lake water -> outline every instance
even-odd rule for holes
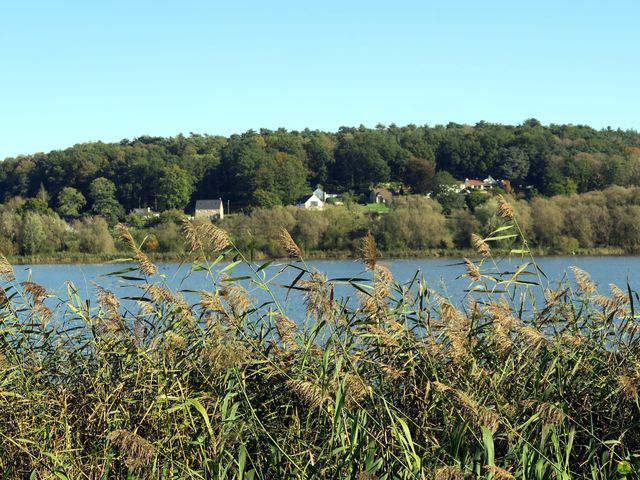
[[[58,298],[46,301],[57,313],[64,311],[67,297],[67,282],[73,282],[82,297],[86,299],[94,299],[96,284],[111,290],[120,297],[140,295],[140,290],[132,286],[138,283],[107,274],[132,265],[124,264],[82,264],[78,265],[23,265],[14,267],[18,281],[32,280],[44,286],[49,293]],[[600,284],[600,293],[607,293],[609,284],[614,283],[626,291],[627,281],[634,290],[640,289],[640,257],[631,256],[617,257],[584,257],[568,256],[564,257],[543,257],[535,260],[545,276],[541,276],[543,281],[553,287],[560,282],[573,282],[573,275],[568,268],[576,266],[588,272],[595,283]],[[444,258],[384,260],[380,262],[389,268],[397,281],[403,283],[411,281],[415,276],[424,277],[429,288],[437,291],[455,303],[462,304],[468,295],[469,279],[460,276],[466,271],[460,259]],[[171,289],[184,291],[188,300],[196,301],[197,297],[188,290],[212,290],[212,280],[206,271],[193,271],[190,264],[162,263],[157,265],[159,276],[154,280],[162,282]],[[307,262],[308,268],[322,271],[335,285],[335,298],[356,298],[357,291],[344,280],[350,278],[370,278],[362,264],[353,260],[319,260]],[[300,271],[289,267],[283,262],[274,262],[258,274],[270,280],[277,298],[282,301],[288,293],[289,299],[286,303],[287,312],[292,318],[301,321],[304,316],[301,292],[280,287],[292,283]],[[271,300],[269,295],[249,280],[241,281],[258,302]],[[252,275],[251,269],[241,263],[225,273],[233,277]],[[515,258],[502,260],[499,266],[502,271],[513,271],[523,260]],[[521,278],[538,282],[538,276],[525,276]],[[229,264],[219,264],[213,269],[219,271]]]

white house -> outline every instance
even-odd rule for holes
[[[320,210],[324,208],[324,200],[318,197],[315,193],[305,200],[301,200],[297,205],[299,208],[312,209],[318,209]],[[324,194],[323,197],[324,199]]]
[[[489,175],[485,180],[474,179],[470,179],[466,178],[464,184],[464,189],[471,190],[489,190],[494,188],[498,185],[498,181]]]

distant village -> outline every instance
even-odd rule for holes
[[[508,190],[513,190],[508,181],[497,180],[489,176],[484,179],[471,179],[467,178],[463,181],[459,181],[453,184],[440,187],[458,195],[465,196],[475,191],[489,191],[499,187]],[[310,195],[298,199],[295,205],[298,208],[312,210],[322,210],[328,205],[340,206],[344,204],[342,194],[325,192],[322,186],[318,186]],[[196,200],[192,218],[197,219],[222,220],[229,211],[229,203],[225,206],[224,199],[204,199]],[[372,187],[359,198],[367,199],[369,204],[376,204],[390,207],[397,196],[412,195],[405,192],[403,185],[397,187],[383,186]],[[149,208],[138,208],[133,210],[132,214],[144,217],[160,215],[153,211]],[[420,196],[429,198],[433,195],[431,192]]]

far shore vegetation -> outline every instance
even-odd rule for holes
[[[22,155],[0,161],[0,252],[18,262],[69,262],[106,261],[123,257],[125,248],[113,229],[118,222],[126,223],[146,253],[161,261],[185,259],[184,242],[180,234],[183,220],[194,214],[196,201],[221,199],[225,218],[215,224],[227,230],[247,258],[278,258],[286,255],[276,238],[278,229],[285,227],[312,258],[342,258],[358,255],[358,241],[371,231],[382,255],[390,257],[458,255],[470,251],[470,232],[488,233],[496,226],[496,194],[506,195],[516,208],[531,249],[540,254],[633,254],[640,250],[640,133],[613,129],[596,130],[582,125],[544,125],[532,118],[516,126],[495,124],[416,126],[341,127],[337,132],[270,130],[251,131],[228,137],[194,134],[164,138],[145,136],[116,143],[92,142],[46,153]],[[320,185],[329,195],[321,212],[295,207]],[[498,180],[488,191],[478,186],[484,178]],[[509,238],[496,247],[507,253],[511,247]],[[376,200],[371,197],[372,188],[386,192]],[[473,185],[460,194],[460,185]]]
[[[468,256],[472,248],[471,235],[474,231],[485,235],[501,223],[496,211],[500,189],[492,191],[474,192],[457,200],[461,203],[447,212],[439,200],[416,195],[397,196],[385,211],[373,211],[347,198],[343,205],[326,205],[323,211],[301,209],[294,206],[275,206],[267,208],[253,208],[245,212],[228,215],[216,224],[227,230],[246,257],[256,259],[287,257],[278,238],[278,230],[285,227],[310,258],[350,258],[358,255],[359,242],[369,231],[375,237],[381,256],[389,258],[451,256]],[[640,188],[613,186],[604,190],[579,194],[517,199],[505,193],[518,213],[522,230],[530,240],[529,247],[539,255],[613,255],[636,254],[640,249]],[[0,206],[0,251],[16,263],[92,263],[126,258],[126,247],[118,238],[113,225],[102,216],[88,214],[74,218],[63,218],[41,200],[13,197]],[[157,261],[178,261],[190,259],[181,232],[188,215],[174,208],[153,216],[127,215],[123,220],[145,252]],[[508,253],[513,246],[509,238],[496,243],[496,252]]]

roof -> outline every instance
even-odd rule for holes
[[[465,181],[465,185],[466,184],[470,186],[481,186],[485,185],[485,182],[483,180],[473,179],[469,179]]]
[[[195,210],[220,210],[222,203],[221,198],[216,200],[197,200],[195,206]]]
[[[371,189],[371,192],[384,198],[388,200],[393,198],[393,193],[389,190],[385,188],[373,188],[375,189]]]

